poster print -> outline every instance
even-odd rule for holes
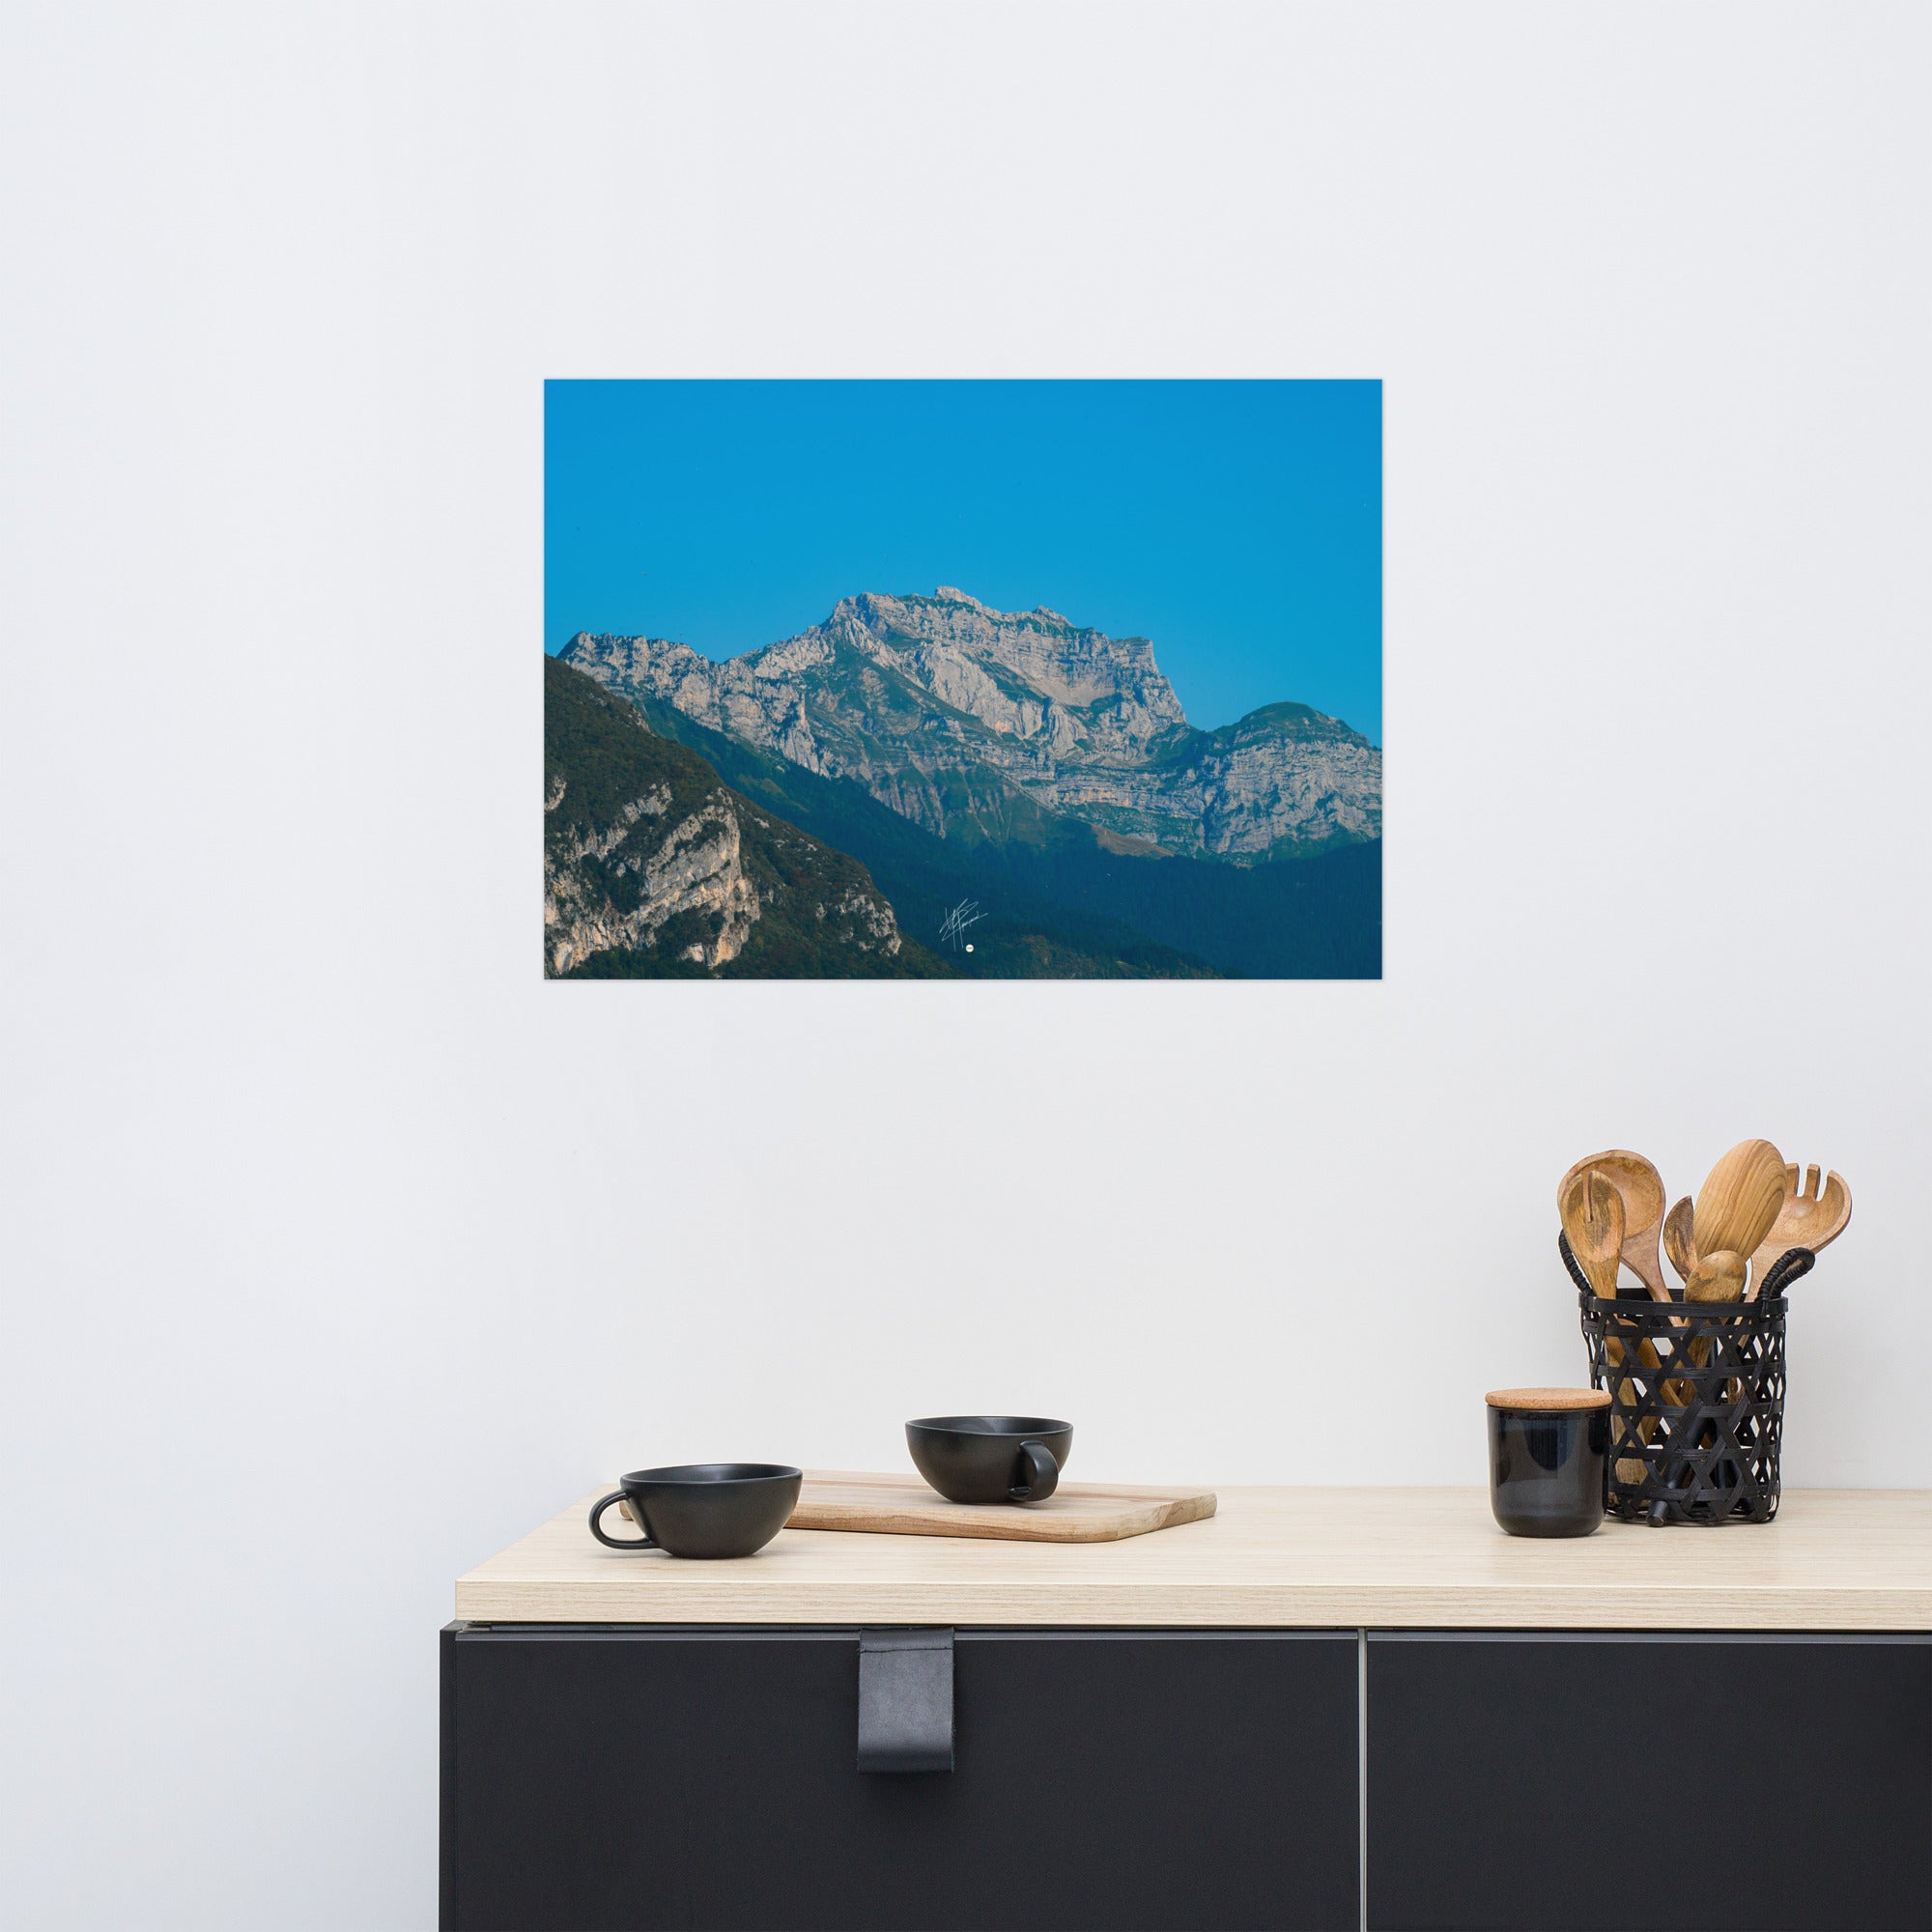
[[[575,979],[1376,979],[1381,976],[1381,390],[1378,382],[555,382],[546,384],[545,973]]]

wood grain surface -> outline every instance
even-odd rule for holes
[[[1101,1542],[1137,1536],[1212,1516],[1217,1503],[1213,1491],[1202,1489],[1065,1484],[1047,1501],[1021,1505],[963,1505],[945,1500],[917,1476],[904,1474],[826,1473],[808,1475],[788,1528],[1045,1542]]]
[[[455,1615],[477,1622],[1019,1625],[1182,1627],[1852,1630],[1932,1631],[1932,1491],[1788,1491],[1773,1524],[1662,1528],[1610,1522],[1586,1539],[1512,1539],[1495,1526],[1485,1489],[1221,1489],[1215,1516],[1151,1535],[1106,1543],[1031,1543],[786,1529],[755,1557],[723,1562],[677,1561],[659,1552],[626,1555],[596,1545],[585,1524],[590,1493],[457,1582]]]

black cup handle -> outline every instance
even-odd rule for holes
[[[1059,1464],[1049,1449],[1041,1442],[1029,1440],[1022,1443],[1018,1451],[1014,1474],[1022,1477],[1009,1488],[1009,1499],[1017,1502],[1041,1501],[1051,1496],[1057,1489],[1060,1472]]]
[[[626,1501],[625,1493],[621,1490],[603,1496],[592,1508],[589,1515],[589,1527],[598,1541],[614,1549],[627,1550],[653,1548],[659,1547],[645,1526],[639,1521],[641,1540],[619,1540],[606,1533],[601,1524],[601,1517],[612,1504],[620,1504]]]

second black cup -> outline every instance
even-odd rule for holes
[[[950,1501],[974,1504],[1023,1503],[1044,1500],[1053,1494],[1071,1448],[1072,1424],[1048,1418],[1001,1416],[956,1416],[918,1419],[905,1424],[909,1452],[919,1472],[931,1487]]]

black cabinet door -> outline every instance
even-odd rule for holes
[[[443,1634],[443,1926],[467,1932],[607,1932],[607,1928],[826,1928],[826,1932],[1079,1928],[1354,1928],[1358,1922],[1358,1670],[1355,1634],[958,1632],[955,1652],[955,1770],[950,1774],[868,1776],[857,1772],[858,1631],[471,1630],[457,1626]]]
[[[1812,1928],[1925,1932],[1932,1923],[1932,1643],[1920,1638],[1550,1634],[1489,1636],[1371,1635],[1368,1641],[1368,1925],[1456,1932],[1812,1932]]]

